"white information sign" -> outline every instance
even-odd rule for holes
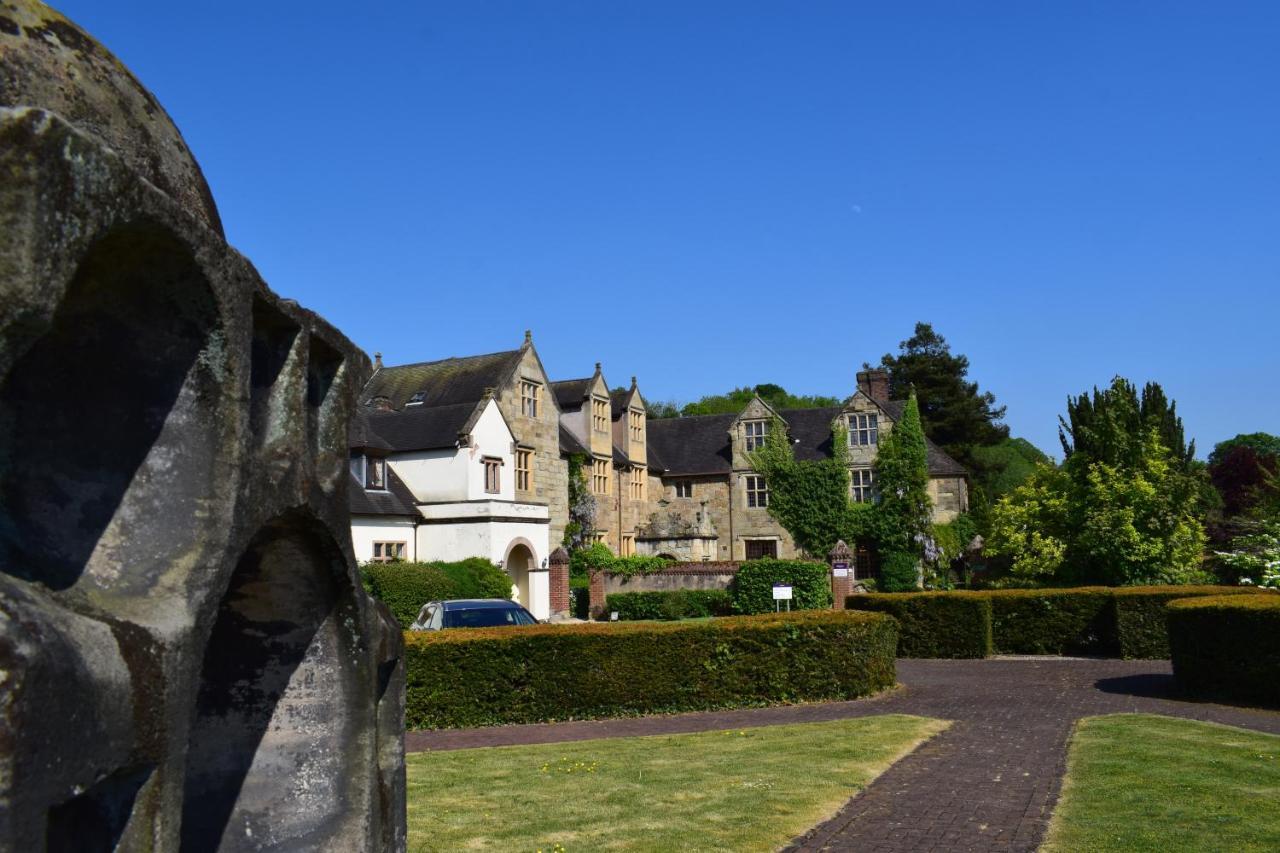
[[[780,585],[773,585],[773,599],[777,601],[785,600],[789,602],[792,598],[792,587],[788,585]]]
[[[834,577],[839,578],[843,578],[848,577],[849,572],[847,568],[835,568],[833,571]]]

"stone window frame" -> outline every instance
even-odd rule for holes
[[[611,461],[593,457],[591,478],[592,484],[592,494],[597,495],[610,495],[610,473],[612,465]]]
[[[520,379],[521,415],[538,419],[541,406],[541,398],[542,384],[528,379]]]
[[[609,404],[608,400],[597,396],[592,396],[591,401],[592,427],[593,432],[603,434],[609,434]]]
[[[744,421],[744,444],[746,452],[751,452],[764,445],[770,430],[770,422],[765,420]]]
[[[485,488],[485,494],[501,494],[501,469],[504,463],[502,459],[498,457],[485,456],[480,459],[484,468]]]
[[[674,493],[676,498],[693,498],[694,494],[694,484],[692,480],[677,480],[674,484]]]
[[[597,530],[592,535],[592,539],[593,543],[597,543],[607,545],[608,531]]]
[[[371,561],[385,563],[399,561],[404,559],[407,543],[403,541],[389,541],[379,540],[372,543],[372,554]]]
[[[632,533],[625,533],[621,535],[621,546],[619,556],[631,556],[636,554],[636,536],[634,532]]]
[[[644,443],[644,413],[638,410],[632,409],[628,413],[629,419],[630,439],[632,443]]]
[[[850,447],[865,446],[878,446],[878,435],[879,429],[877,413],[854,413],[849,415],[847,421],[848,425],[849,443]]]
[[[764,509],[768,507],[768,488],[763,475],[745,475],[743,479],[746,493],[746,499],[748,508]]]
[[[529,448],[516,447],[515,455],[516,489],[522,491],[530,491],[533,487],[533,467],[534,450]]]
[[[645,491],[646,469],[638,467],[634,467],[630,470],[629,489],[629,496],[631,500],[637,501],[641,501],[645,500]]]
[[[852,501],[856,503],[865,503],[873,501],[875,482],[874,469],[869,466],[850,469],[850,479],[851,487],[850,496]]]

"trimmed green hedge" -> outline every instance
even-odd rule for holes
[[[1169,635],[1167,629],[1167,604],[1179,598],[1248,594],[1254,594],[1259,591],[1253,587],[1192,586],[1117,587],[1112,591],[1117,650],[1120,657],[1134,659],[1166,659],[1170,657]]]
[[[790,605],[792,611],[828,608],[832,604],[831,586],[828,567],[824,564],[803,561],[770,559],[766,558],[742,563],[733,581],[732,590],[735,612],[742,614],[773,613],[777,606],[773,597],[773,584],[778,583],[790,584],[794,593]]]
[[[373,596],[386,603],[402,627],[407,628],[416,618],[423,605],[434,600],[477,598],[511,598],[512,580],[502,569],[482,557],[457,561],[366,563],[361,566],[363,586]]]
[[[666,591],[642,591],[610,594],[606,596],[605,619],[617,611],[619,621],[650,620],[673,620],[731,615],[733,611],[733,599],[728,590],[681,590]]]
[[[1068,655],[1073,654],[1107,655],[1115,646],[1111,615],[1111,589],[1102,587],[1080,587],[1071,589],[999,590],[986,592],[992,603],[992,631],[995,650],[998,654]]]
[[[840,611],[816,611],[688,622],[549,625],[494,629],[459,629],[405,634],[406,723],[409,728],[441,728],[616,716],[857,698],[894,685],[897,623],[881,614]]]
[[[1131,658],[1167,658],[1169,653],[1164,607],[1171,600],[1195,596],[1248,595],[1259,592],[1253,587],[1155,586],[1150,587],[1035,589],[854,595],[846,599],[846,608],[889,612],[901,621],[900,657],[979,657],[975,650],[981,647],[981,628],[974,630],[974,597],[988,599],[990,650],[1000,654],[1086,654]],[[969,601],[968,609],[954,601]]]
[[[1175,600],[1168,605],[1167,620],[1174,674],[1179,686],[1192,696],[1280,707],[1280,594],[1271,593],[1251,596],[1230,595]]]
[[[992,606],[990,597],[983,592],[955,592],[889,593],[851,595],[846,600],[846,606],[850,609],[877,611],[891,615],[899,622],[898,656],[909,658],[983,658],[992,654]]]

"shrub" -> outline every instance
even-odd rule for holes
[[[594,543],[588,547],[575,551],[570,558],[570,572],[572,576],[587,576],[592,571],[603,571],[627,576],[655,572],[670,565],[672,561],[667,558],[647,555],[615,556],[604,543]]]
[[[746,562],[741,565],[733,582],[732,591],[735,612],[742,614],[755,614],[773,612],[776,608],[772,590],[775,583],[791,584],[793,597],[790,604],[792,610],[809,610],[829,607],[832,601],[828,568],[825,564],[791,560],[761,559]]]
[[[1247,587],[1199,586],[1118,587],[1112,591],[1117,652],[1122,658],[1153,659],[1167,659],[1170,655],[1166,608],[1169,602],[1180,598],[1254,593],[1254,589]]]
[[[606,596],[605,613],[617,612],[620,621],[646,620],[673,620],[731,615],[733,611],[733,600],[728,590],[701,590],[648,591],[617,593]]]
[[[881,614],[837,611],[823,611],[685,622],[561,625],[413,632],[406,635],[406,724],[411,728],[438,728],[573,719],[857,698],[895,684],[896,623]]]
[[[510,577],[498,567],[482,558],[471,558],[455,563],[437,562],[412,562],[368,563],[361,566],[363,584],[370,594],[387,604],[402,627],[407,628],[416,618],[423,605],[430,601],[463,598],[510,598],[512,589]]]
[[[1117,648],[1111,610],[1111,589],[1098,587],[1080,587],[1067,589],[1016,590],[997,590],[984,593],[991,598],[994,649],[1001,654],[1110,654]]]
[[[912,658],[983,658],[992,654],[992,610],[990,596],[980,592],[957,591],[896,594],[866,594],[848,596],[846,606],[851,609],[876,611],[892,615],[899,623],[898,656]]]
[[[1167,621],[1174,674],[1180,688],[1194,697],[1215,698],[1280,707],[1280,595],[1270,593],[1245,596],[1236,595],[1204,597],[1175,600],[1168,605]]]
[[[888,552],[882,556],[880,568],[880,585],[884,592],[905,592],[919,589],[920,572],[919,559],[915,555],[904,552]]]

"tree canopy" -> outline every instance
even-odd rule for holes
[[[918,402],[924,434],[958,461],[970,468],[976,467],[973,449],[998,443],[1009,436],[1008,427],[1000,422],[1006,411],[1005,406],[997,406],[993,393],[980,391],[978,383],[968,380],[969,360],[965,355],[952,353],[948,342],[928,322],[918,322],[911,337],[900,342],[898,355],[885,354],[878,365],[889,372],[891,397],[904,399],[914,389]]]
[[[1175,414],[1175,406],[1155,383],[1149,383],[1140,398],[1130,382],[1117,376],[1109,388],[1069,400],[1067,417],[1060,419],[1066,461],[1060,469],[1042,464],[1031,478],[1001,499],[994,509],[987,553],[1010,558],[1014,575],[1039,581],[1107,584],[1176,583],[1197,580],[1206,537],[1199,516],[1204,475],[1188,456],[1194,447],[1184,442],[1181,422]]]
[[[674,401],[648,403],[648,417],[658,419],[674,417],[732,413],[739,413],[757,395],[775,409],[812,408],[835,406],[841,402],[838,398],[819,395],[795,395],[788,392],[781,386],[773,383],[763,383],[752,386],[741,386],[723,394],[709,395],[681,406]]]

